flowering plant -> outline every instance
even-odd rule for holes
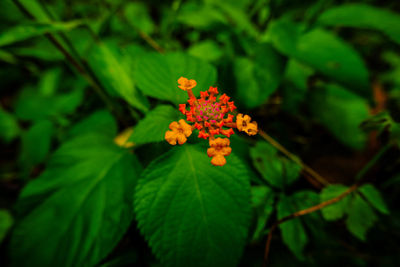
[[[186,116],[186,122],[183,118],[177,122],[175,121],[169,125],[170,130],[165,133],[165,140],[172,145],[180,144],[184,144],[195,129],[199,131],[198,138],[208,139],[210,147],[207,151],[207,155],[212,158],[211,163],[216,166],[222,166],[226,164],[225,156],[228,156],[232,150],[230,146],[230,136],[235,133],[234,128],[245,132],[249,135],[255,135],[258,131],[258,126],[256,121],[251,122],[251,117],[247,115],[239,114],[235,116],[234,111],[238,108],[234,105],[234,101],[229,101],[230,97],[225,94],[219,95],[218,88],[210,86],[208,90],[200,92],[200,98],[195,97],[192,90],[197,84],[195,80],[182,77],[178,79],[179,88],[188,93],[188,97],[189,111],[186,104],[179,104],[179,111]]]

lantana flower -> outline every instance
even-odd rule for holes
[[[217,138],[215,139],[211,139],[209,140],[210,148],[207,149],[207,155],[212,158],[211,163],[216,166],[222,166],[226,164],[226,161],[225,156],[228,156],[231,152],[232,150],[230,146],[229,148],[230,142],[231,141],[227,138]]]
[[[180,145],[183,144],[187,141],[187,137],[189,137],[192,133],[192,129],[190,125],[186,123],[182,118],[180,121],[179,119],[179,123],[175,122],[175,121],[170,124],[169,127],[172,130],[165,133],[165,137],[166,141],[172,145],[176,145],[177,141]]]
[[[232,150],[230,146],[230,136],[234,134],[234,128],[245,132],[249,135],[255,135],[258,131],[258,127],[256,122],[252,122],[250,116],[241,114],[235,116],[234,111],[238,108],[234,105],[234,101],[230,101],[230,97],[225,94],[219,95],[218,88],[210,86],[208,90],[200,92],[200,98],[195,97],[192,90],[197,84],[195,80],[182,77],[178,79],[178,87],[188,93],[188,97],[187,104],[179,104],[179,111],[186,116],[186,121],[182,119],[177,122],[172,122],[169,126],[171,131],[167,131],[165,135],[166,141],[172,145],[180,144],[184,144],[193,131],[197,129],[199,138],[208,139],[210,147],[207,151],[208,156],[212,158],[211,163],[216,166],[222,166],[226,164],[225,156],[228,156]],[[224,138],[218,137],[223,135]]]

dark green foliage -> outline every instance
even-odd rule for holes
[[[17,205],[22,206],[24,211],[23,218],[17,224],[13,232],[11,243],[11,251],[14,266],[51,265],[73,266],[78,265],[93,265],[105,257],[109,253],[125,232],[133,217],[132,211],[132,196],[141,168],[136,158],[117,146],[106,136],[95,134],[86,134],[68,141],[55,152],[45,172],[38,178],[30,183],[22,192]]]
[[[267,239],[271,241],[267,263],[271,266],[396,266],[399,261],[398,244],[400,229],[399,197],[400,93],[400,4],[395,0],[343,1],[193,0],[151,1],[0,0],[0,266],[262,266]],[[221,167],[211,165],[207,152],[210,141],[198,138],[199,131],[192,126],[192,133],[185,144],[172,146],[164,140],[171,123],[186,118],[179,110],[179,104],[187,103],[188,93],[178,88],[177,80],[181,77],[197,80],[193,92],[196,97],[211,86],[228,95],[236,107],[234,114],[247,114],[258,123],[259,134],[251,137],[237,130],[229,139],[232,153],[226,157],[227,163]]]
[[[389,211],[380,194],[375,187],[370,184],[365,184],[358,189],[355,193],[352,193],[333,205],[326,207],[321,211],[326,220],[336,220],[341,218],[346,214],[348,214],[346,225],[349,231],[361,240],[366,240],[366,234],[369,228],[371,228],[377,220],[377,216],[374,211],[373,208],[384,214],[389,214]],[[346,186],[340,185],[332,185],[324,188],[320,196],[322,201],[326,201],[339,195],[348,189]]]

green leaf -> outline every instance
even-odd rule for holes
[[[58,95],[45,96],[40,94],[36,91],[28,88],[20,94],[15,107],[15,113],[18,118],[24,120],[39,120],[51,118],[59,116],[63,114],[69,114],[73,112],[79,106],[83,99],[83,90],[77,89],[67,93],[57,94]]]
[[[282,157],[278,156],[278,151],[272,146],[265,142],[257,142],[256,146],[250,149],[250,155],[256,168],[261,174],[266,181],[273,186],[283,189],[286,186],[288,186],[296,180],[298,179],[300,173],[301,167],[297,164]]]
[[[272,23],[269,29],[269,36],[277,49],[284,54],[294,58],[297,60],[310,66],[327,76],[353,88],[357,92],[363,95],[369,95],[369,76],[368,71],[362,59],[355,49],[345,42],[331,33],[322,29],[315,29],[302,34],[301,26],[285,20],[279,20]]]
[[[64,60],[64,57],[62,53],[58,50],[54,46],[49,40],[45,38],[40,38],[42,39],[36,39],[28,46],[30,47],[17,47],[13,48],[13,53],[18,56],[25,57],[36,58],[45,61],[60,61]]]
[[[360,128],[360,124],[369,117],[369,111],[368,102],[359,96],[339,86],[331,84],[327,84],[324,88],[319,88],[313,91],[309,101],[309,107],[314,117],[322,124],[340,141],[351,148],[359,150],[364,147],[367,139],[365,132]]]
[[[376,220],[378,219],[373,210],[370,206],[359,194],[355,194],[349,208],[348,215],[346,222],[347,229],[358,238],[364,241],[366,240],[366,234],[368,229],[372,227]]]
[[[148,166],[138,184],[135,196],[135,210],[140,229],[149,243],[157,257],[161,259],[163,266],[187,266],[188,262],[192,266],[235,266],[238,262],[245,244],[251,215],[249,178],[244,165],[233,155],[228,156],[226,165],[221,167],[212,166],[203,147],[186,144],[184,146],[176,147],[156,160]]]
[[[285,70],[285,79],[288,79],[287,80],[298,88],[302,90],[306,91],[308,87],[308,80],[311,75],[315,72],[310,68],[301,63],[300,64],[297,60],[291,59],[289,61]]]
[[[13,64],[17,64],[18,60],[13,54],[8,52],[5,50],[0,49],[0,61],[3,61],[7,63]]]
[[[28,212],[21,221],[17,222],[11,241],[11,257],[13,266],[94,266],[112,250],[129,226],[133,217],[132,197],[137,179],[141,169],[136,158],[127,151],[115,145],[108,136],[97,134],[86,134],[63,144],[55,153],[51,159],[45,172],[38,178],[30,182],[21,193],[17,206],[21,207]]]
[[[61,68],[54,68],[45,72],[42,77],[38,86],[39,91],[41,95],[45,96],[49,96],[54,95],[54,94],[57,90],[61,77],[62,72]]]
[[[222,14],[220,10],[218,10],[210,5],[206,5],[194,2],[185,2],[182,6],[177,17],[177,21],[183,24],[196,28],[209,28],[216,25],[221,24],[228,24],[226,17]]]
[[[268,96],[275,92],[278,87],[283,76],[286,64],[286,59],[276,51],[274,47],[269,43],[263,43],[258,46],[255,51],[255,76],[258,82],[261,89],[262,89],[259,95],[259,97],[264,99]]]
[[[242,57],[237,57],[234,61],[234,72],[236,80],[237,94],[237,98],[242,100],[241,103],[243,105],[247,108],[253,108],[263,104],[266,99],[265,97],[263,98],[260,97],[261,90],[254,76],[254,63],[251,59]]]
[[[295,56],[297,53],[297,44],[301,37],[303,30],[303,25],[295,23],[287,19],[282,18],[271,22],[269,27],[263,39],[271,41],[277,50],[286,55],[291,56]]]
[[[283,241],[288,247],[296,256],[299,260],[304,260],[303,250],[308,241],[308,237],[307,236],[303,225],[300,218],[295,218],[280,224],[279,227],[281,229]],[[297,211],[294,199],[291,198],[282,194],[279,201],[277,205],[277,213],[278,219],[282,219],[282,218],[291,214]]]
[[[13,44],[13,43],[26,40],[30,38],[43,35],[47,33],[52,33],[62,31],[67,31],[72,29],[82,24],[82,21],[72,21],[68,22],[62,22],[40,23],[34,23],[23,25],[19,25],[8,29],[0,33],[0,46],[3,46]]]
[[[86,118],[77,123],[69,130],[68,135],[70,137],[78,136],[83,135],[87,133],[95,133],[97,132],[110,137],[110,139],[114,138],[116,134],[117,130],[117,124],[113,116],[108,111],[104,110],[98,110],[90,115]]]
[[[252,235],[252,240],[255,241],[259,240],[263,235],[267,221],[274,210],[274,201],[275,195],[273,191],[269,187],[265,186],[254,186],[251,188],[252,198],[253,213],[256,220],[255,224],[255,228]]]
[[[4,209],[0,209],[0,244],[6,236],[7,234],[14,222],[14,220],[10,212]]]
[[[201,60],[183,53],[174,53],[163,55],[156,53],[147,53],[139,59],[136,67],[135,78],[139,87],[144,94],[158,99],[171,101],[173,103],[177,104],[187,102],[188,96],[186,92],[178,88],[177,80],[182,76],[187,78],[196,80],[197,86],[193,88],[193,93],[198,97],[200,90],[206,90],[215,84],[217,76],[216,69],[211,65]]]
[[[384,33],[394,41],[400,44],[400,16],[388,9],[383,9],[378,7],[360,3],[356,3],[354,4],[347,4],[331,8],[320,15],[317,22],[322,25],[333,26],[344,26],[378,30]]]
[[[346,220],[346,225],[348,229],[353,235],[365,242],[367,230],[372,227],[377,219],[378,219],[371,206],[368,202],[364,200],[359,193],[360,191],[366,199],[378,210],[383,213],[388,214],[389,212],[378,191],[370,184],[366,184],[359,188],[359,192],[354,192],[348,195],[339,201],[323,208],[322,211],[323,217],[327,220],[336,220],[342,218],[345,213],[349,215]],[[330,185],[324,188],[320,194],[321,201],[326,201],[336,197],[348,190],[347,186],[337,184],[335,185]]]
[[[288,61],[288,63],[285,72],[285,77],[286,83],[283,89],[283,108],[288,111],[294,114],[298,114],[299,109],[300,105],[304,102],[307,94],[308,86],[308,82],[309,78],[315,71],[309,67],[303,64],[298,62],[297,60],[292,59]]]
[[[264,103],[271,94],[275,92],[279,85],[284,73],[285,63],[285,59],[279,54],[276,51],[270,44],[263,44],[258,46],[255,52],[255,59],[251,60],[247,58],[237,58],[234,63],[234,70],[237,81],[237,86],[238,98],[242,100],[242,104],[247,108],[254,108]]]
[[[33,167],[38,164],[44,162],[50,150],[51,142],[54,130],[53,124],[47,120],[42,120],[44,121],[39,121],[30,127],[28,131],[22,134],[22,138],[21,151],[19,161],[22,166],[23,170],[30,172]]]
[[[225,1],[215,1],[211,4],[217,9],[220,9],[227,19],[227,21],[231,23],[234,27],[238,29],[239,32],[244,32],[250,36],[254,37],[258,37],[258,33],[257,29],[252,23],[249,16],[243,8],[244,7],[240,7],[230,4],[229,4]]]
[[[359,190],[368,201],[371,205],[379,211],[385,214],[389,214],[390,213],[381,195],[381,194],[373,185],[369,184],[365,184],[359,188]]]
[[[223,52],[222,50],[215,41],[210,40],[206,40],[195,44],[191,46],[188,50],[189,54],[198,58],[211,62],[216,61],[222,57],[223,56]]]
[[[18,123],[14,115],[4,110],[0,107],[0,137],[5,143],[9,143],[10,142],[19,135],[20,131]]]
[[[117,46],[110,43],[101,43],[94,47],[90,54],[89,59],[88,57],[89,64],[94,71],[96,76],[104,87],[112,94],[117,94],[134,107],[144,112],[148,110],[149,103],[147,99],[137,90],[136,85],[130,75],[130,71],[123,63],[123,58]]]
[[[124,14],[129,24],[139,30],[147,34],[152,34],[154,31],[154,24],[149,14],[147,7],[143,3],[135,2],[131,2],[126,5],[124,9]]]
[[[160,105],[148,113],[144,119],[140,121],[135,127],[132,136],[128,139],[136,144],[143,144],[162,141],[164,140],[165,132],[169,130],[168,126],[171,122],[179,120],[179,113],[176,109],[171,106],[167,105]]]
[[[337,220],[343,217],[347,210],[351,200],[351,196],[346,196],[346,197],[339,201],[333,204],[327,206],[322,209],[321,211],[324,218],[325,219],[330,221]],[[320,198],[321,202],[323,202],[334,198],[340,195],[349,189],[346,186],[338,184],[334,184],[328,186],[324,188],[323,189],[320,194]]]
[[[48,13],[43,7],[43,6],[40,1],[36,0],[18,0],[18,1],[21,5],[25,7],[25,9],[29,11],[29,12],[37,21],[41,22],[50,23],[51,21],[51,19]]]

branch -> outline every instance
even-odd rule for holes
[[[273,146],[288,157],[290,159],[302,167],[303,171],[306,175],[305,174],[306,178],[310,178],[311,177],[313,178],[321,184],[325,186],[329,184],[329,182],[310,167],[304,163],[295,155],[290,152],[269,135],[265,132],[260,129],[259,132],[260,136],[263,138]],[[308,179],[313,185],[317,185],[316,184],[315,182]],[[320,188],[322,186],[316,186]]]
[[[64,56],[67,60],[76,70],[89,84],[100,98],[105,104],[110,111],[116,113],[117,117],[120,117],[112,103],[107,96],[103,91],[101,87],[91,76],[85,69],[78,60],[75,59],[64,47],[57,39],[53,34],[47,33],[46,32],[45,36]],[[35,17],[17,0],[13,0],[14,3],[20,10],[25,16],[32,20],[35,20]],[[68,45],[69,41],[65,37],[64,39]],[[71,45],[70,48],[76,49]]]
[[[339,201],[357,189],[359,185],[355,184],[349,188],[344,192],[338,196],[329,200],[323,202],[319,204],[303,210],[298,211],[285,217],[284,217],[273,224],[268,234],[265,250],[263,267],[266,267],[267,265],[268,258],[272,236],[273,231],[275,230],[277,226],[289,220],[314,212]]]
[[[294,218],[308,214],[314,212],[339,201],[351,193],[358,189],[359,185],[361,184],[361,180],[365,175],[371,168],[388,150],[391,146],[390,144],[386,144],[386,145],[382,147],[374,157],[359,171],[355,178],[356,183],[350,187],[344,192],[338,196],[329,200],[323,202],[319,204],[303,210],[298,211],[285,217],[284,217],[273,224],[268,234],[265,250],[263,266],[266,267],[267,265],[268,257],[272,238],[272,234],[278,225]]]

